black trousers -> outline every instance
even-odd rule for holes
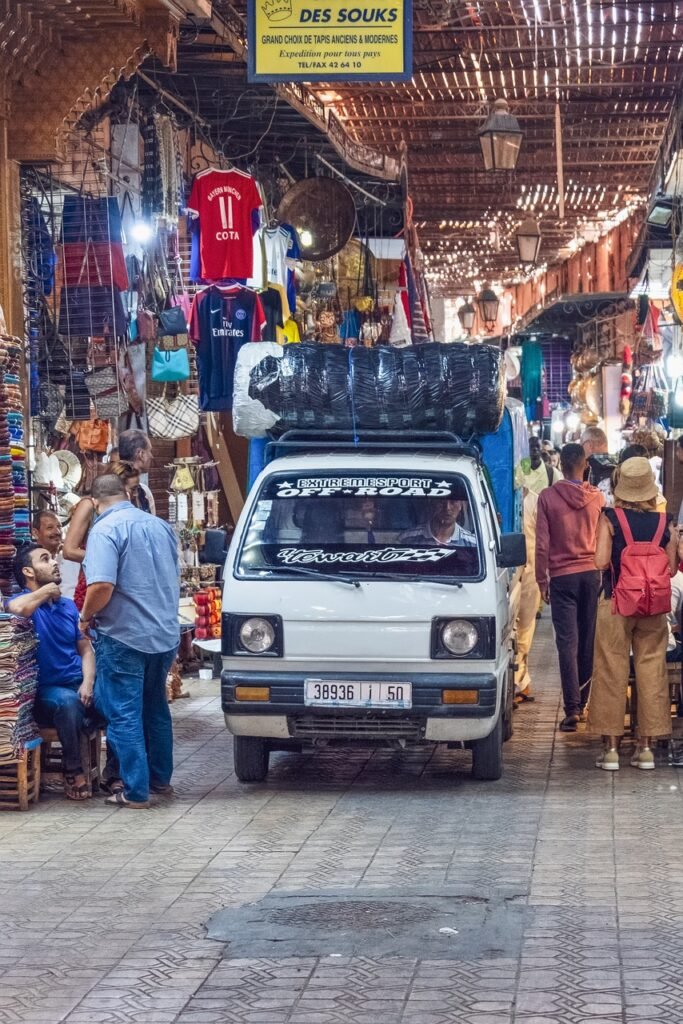
[[[556,577],[550,581],[550,597],[551,613],[558,653],[565,715],[578,715],[585,706],[588,700],[593,669],[593,651],[598,600],[601,583],[601,573],[595,570]]]

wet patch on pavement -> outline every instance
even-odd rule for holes
[[[272,894],[254,903],[220,910],[211,917],[207,926],[209,938],[227,943],[224,954],[228,958],[316,956],[391,956],[467,960],[517,957],[520,952],[525,931],[533,915],[523,896],[502,895],[493,897],[443,890],[435,892],[393,892],[389,889],[355,891],[306,891]]]

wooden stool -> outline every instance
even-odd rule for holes
[[[30,805],[37,802],[39,798],[41,765],[41,760],[38,747],[25,751],[20,760],[0,765],[0,809],[27,811]]]
[[[88,792],[92,795],[93,790],[99,790],[101,781],[101,757],[103,730],[99,729],[92,729],[81,734],[81,759],[83,771],[88,788]],[[40,728],[40,734],[42,739],[41,750],[41,762],[42,772],[46,774],[64,774],[63,755],[57,732],[55,728]]]

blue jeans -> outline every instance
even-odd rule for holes
[[[86,708],[80,698],[78,693],[82,680],[78,680],[57,685],[40,686],[37,691],[34,707],[34,716],[38,726],[55,728],[62,748],[65,775],[77,775],[82,773],[83,769],[81,757],[81,735],[94,727],[104,729],[105,723],[97,692],[95,696],[95,707]],[[107,749],[107,764],[105,770],[105,778],[118,777],[118,765],[112,744],[108,738]]]
[[[100,633],[95,642],[97,674],[96,687],[104,714],[108,722],[108,732],[118,756],[126,797],[135,803],[149,800],[150,785],[169,785],[173,769],[173,744],[172,721],[166,694],[166,678],[176,654],[176,649],[157,654],[141,652],[125,645],[113,638]]]
[[[39,726],[55,728],[62,748],[65,775],[74,775],[82,773],[80,741],[87,709],[79,698],[78,691],[81,681],[59,685],[40,686],[37,692],[34,707],[34,716]]]

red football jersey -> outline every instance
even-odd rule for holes
[[[202,277],[205,281],[217,281],[235,278],[244,279],[251,277],[253,268],[253,245],[252,212],[263,204],[254,177],[235,169],[227,170],[209,169],[196,175],[193,184],[187,210],[199,218],[201,267]]]

